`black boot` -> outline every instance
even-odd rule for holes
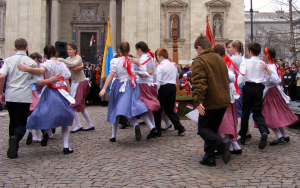
[[[63,148],[63,153],[65,154],[69,154],[74,152],[75,151],[69,148]]]

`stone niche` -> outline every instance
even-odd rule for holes
[[[228,9],[231,5],[231,3],[225,0],[212,0],[204,4],[207,6],[209,22],[211,26],[212,31],[216,44],[223,44],[223,43],[228,41],[228,39],[226,31],[227,23]]]

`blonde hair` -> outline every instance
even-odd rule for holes
[[[123,56],[128,56],[130,50],[130,46],[128,42],[124,41],[120,43],[120,48],[119,46],[120,52],[121,52]]]
[[[244,52],[244,49],[243,44],[240,40],[236,40],[232,42],[232,46],[233,48],[237,48],[238,52],[242,54],[243,56]]]

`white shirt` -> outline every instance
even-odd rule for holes
[[[265,83],[267,80],[267,71],[262,67],[261,67],[260,63],[266,63],[262,61],[256,56],[254,56],[249,59],[245,59],[241,64],[240,67],[240,73],[241,73],[238,78],[238,84],[240,84],[244,82],[261,83]],[[244,76],[240,75],[242,74],[246,75]]]
[[[235,101],[239,96],[236,92],[236,89],[234,84],[236,80],[235,74],[233,70],[230,68],[228,68],[228,74],[230,82],[229,86],[230,90],[231,103],[234,103]]]
[[[27,72],[18,71],[17,64],[25,62],[28,66],[35,68],[37,66],[36,62],[31,59],[32,58],[27,57],[26,53],[22,51],[18,51],[15,55],[8,58],[4,60],[4,64],[2,68],[0,70],[0,74],[6,75],[7,77],[5,96],[5,100],[8,102],[30,103],[32,103],[32,94],[31,85],[26,83],[27,80],[36,79],[38,79],[38,76]]]
[[[137,83],[151,84],[155,82],[156,74],[156,70],[153,58],[149,55],[151,54],[143,54],[141,57],[140,62],[141,66],[137,68],[139,69],[139,70],[144,72],[148,72],[152,69],[153,74],[149,76],[144,78],[140,78],[137,74],[137,80],[136,78]],[[142,65],[142,64],[148,60],[149,60],[146,64]],[[149,59],[150,57],[150,61]]]
[[[125,59],[124,57],[120,57],[118,58],[113,58],[110,63],[110,72],[115,72],[116,74],[115,73],[115,78],[121,80],[131,80],[131,78],[128,74],[127,70],[124,66],[123,68],[124,61],[125,63]],[[133,68],[131,67],[132,74],[134,74]],[[133,63],[132,66],[134,65]]]
[[[175,65],[167,59],[166,59],[161,62],[160,63],[157,67],[157,83],[159,84],[158,87],[158,89],[161,85],[172,84],[176,85],[176,78],[179,76],[178,71]]]

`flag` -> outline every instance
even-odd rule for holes
[[[103,87],[104,84],[107,77],[108,77],[110,69],[110,62],[113,58],[113,52],[111,44],[111,39],[110,26],[109,19],[107,22],[108,26],[107,33],[107,37],[105,47],[103,59],[102,70],[101,74],[101,78],[100,85]],[[107,94],[110,92],[110,85],[106,90]]]
[[[191,110],[195,109],[194,108],[194,106],[193,106],[189,104],[185,107]]]
[[[179,104],[179,102],[175,102],[176,108],[178,108]]]
[[[207,23],[206,32],[206,36],[208,37],[210,41],[212,46],[215,44],[215,43],[212,32],[211,31],[210,24],[209,26],[208,15],[207,17],[207,21],[206,19]]]
[[[90,48],[93,44],[94,36],[92,35],[89,46]]]

